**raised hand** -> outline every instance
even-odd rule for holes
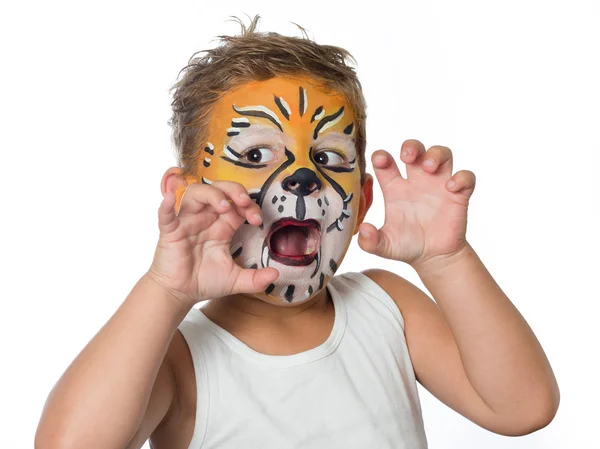
[[[261,211],[257,204],[250,198],[245,188],[239,183],[224,181],[216,181],[210,185],[202,184],[190,184],[182,197],[179,212],[175,211],[175,195],[171,192],[166,192],[158,212],[160,235],[153,262],[148,273],[180,301],[190,307],[199,301],[239,293],[255,293],[264,291],[268,285],[277,278],[278,272],[275,268],[253,269],[243,269],[235,263],[230,254],[230,243],[235,232],[246,220],[252,225],[258,225],[262,223]]]
[[[403,261],[416,267],[430,260],[453,256],[466,246],[467,205],[475,187],[475,175],[472,171],[462,170],[452,175],[452,153],[449,148],[441,146],[433,146],[426,151],[424,145],[417,140],[406,140],[401,147],[400,159],[407,165],[407,179],[402,176],[394,159],[390,154],[382,150],[376,151],[372,157],[373,167],[384,196],[385,208],[385,224],[378,230],[370,223],[364,223],[360,226],[359,245],[363,250],[386,258]]]

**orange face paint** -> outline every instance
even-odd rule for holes
[[[231,251],[236,263],[247,268],[269,266],[279,269],[280,277],[264,293],[270,298],[289,303],[304,302],[321,290],[326,280],[334,274],[348,247],[355,224],[360,190],[360,174],[354,142],[355,114],[346,100],[335,92],[326,92],[313,80],[305,78],[278,78],[247,83],[225,94],[212,109],[208,135],[199,165],[198,182],[211,183],[217,179],[240,182],[263,210],[263,223],[261,227],[242,225],[232,240]]]

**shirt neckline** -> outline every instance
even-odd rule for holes
[[[256,362],[274,367],[290,367],[302,365],[313,362],[328,356],[339,346],[345,331],[347,323],[347,313],[345,305],[338,292],[330,281],[326,286],[331,296],[334,307],[334,323],[330,334],[324,342],[316,347],[299,353],[288,355],[270,355],[258,352],[251,348],[229,332],[208,318],[200,309],[192,308],[193,314],[207,327],[215,334],[234,352],[246,358],[252,359]]]

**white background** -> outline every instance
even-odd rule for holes
[[[468,240],[536,333],[550,359],[561,387],[562,401],[557,417],[548,427],[526,437],[512,438],[495,435],[474,425],[420,389],[430,448],[520,448],[535,449],[600,448],[597,438],[598,404],[600,397],[598,358],[600,186],[597,178],[600,148],[600,4],[596,1],[370,1],[359,4],[318,1],[290,2],[229,0],[216,2],[178,1],[95,2],[35,1],[3,6],[0,15],[0,129],[1,244],[0,257],[1,333],[0,448],[31,448],[36,425],[47,394],[67,366],[116,309],[151,262],[158,234],[156,212],[161,199],[159,184],[164,171],[175,163],[167,121],[170,115],[169,88],[193,52],[214,46],[214,36],[238,33],[239,25],[226,21],[229,15],[262,14],[261,30],[300,35],[291,20],[307,28],[318,43],[343,46],[355,55],[368,104],[368,155],[380,147],[396,153],[405,139],[417,138],[427,146],[448,145],[455,154],[455,170],[473,169],[478,182],[470,207]],[[422,286],[411,267],[366,255],[354,242],[339,272],[376,266],[390,269]],[[384,221],[380,190],[367,220],[379,225]]]

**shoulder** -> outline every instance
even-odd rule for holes
[[[412,352],[416,357],[421,350],[427,352],[432,346],[435,340],[436,344],[450,348],[455,346],[454,339],[447,322],[436,302],[426,293],[414,284],[400,276],[382,269],[371,269],[361,272],[376,283],[388,294],[399,309],[404,320],[407,343]]]
[[[428,302],[433,302],[422,290],[406,279],[396,274],[386,270],[380,269],[368,269],[360,272],[374,282],[388,294],[397,305],[406,320],[406,315],[410,315],[419,305]]]

